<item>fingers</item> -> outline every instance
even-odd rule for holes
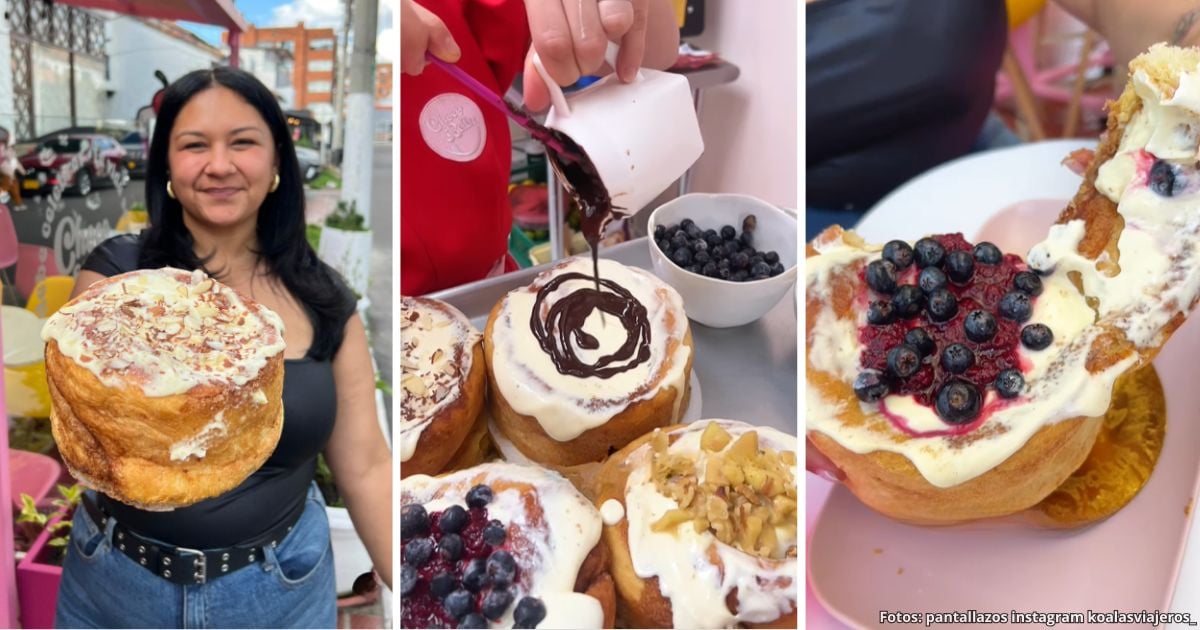
[[[550,106],[550,98],[548,88],[538,72],[533,68],[532,59],[533,50],[527,52],[524,68],[523,87],[523,95],[525,107],[532,111],[541,111]]]
[[[635,17],[634,0],[598,0],[597,4],[601,23],[608,39],[612,41],[621,41],[634,23]]]
[[[419,75],[427,63],[425,56],[426,51],[443,60],[452,63],[457,62],[462,54],[452,35],[441,19],[423,7],[414,2],[401,2],[401,70],[409,75]]]
[[[526,5],[533,45],[548,73],[560,85],[569,85],[578,80],[581,75],[594,73],[602,66],[605,50],[608,40],[596,0],[527,0]]]
[[[632,12],[632,21],[628,30],[620,40],[621,44],[615,71],[620,79],[625,82],[633,81],[642,63],[646,48],[647,19],[648,11],[647,4],[648,0],[633,0],[629,2]],[[607,4],[613,4],[622,0],[602,0]]]

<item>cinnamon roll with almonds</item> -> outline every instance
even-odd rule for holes
[[[43,329],[47,374],[52,401],[51,424],[54,438],[71,473],[80,481],[124,503],[153,511],[185,506],[231,490],[262,465],[275,448],[282,428],[283,326],[279,316],[200,272],[166,268],[131,272],[98,281],[50,317]]]
[[[778,431],[729,420],[709,420],[652,431],[612,456],[600,471],[596,501],[605,523],[604,538],[613,553],[612,570],[619,597],[619,617],[632,628],[666,628],[797,627],[798,568],[796,439]]]
[[[401,297],[401,411],[400,436],[401,475],[432,474],[473,465],[483,460],[490,448],[486,432],[486,419],[481,416],[485,395],[485,368],[480,334],[462,313],[444,302],[420,297]]]
[[[539,275],[531,285],[511,291],[492,310],[483,336],[491,389],[490,410],[499,431],[532,461],[564,467],[597,461],[650,430],[676,422],[686,408],[693,352],[691,334],[679,294],[648,272],[608,260],[599,260],[599,288],[590,261],[575,257]]]

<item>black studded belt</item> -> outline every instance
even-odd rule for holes
[[[302,511],[293,518],[288,520],[264,537],[267,542],[263,545],[200,550],[176,546],[165,545],[140,535],[119,523],[115,522],[112,542],[115,548],[152,573],[172,583],[183,585],[199,585],[228,574],[264,559],[264,546],[274,547],[290,532]],[[101,531],[105,531],[107,522],[111,518],[86,492],[80,500],[93,521]]]

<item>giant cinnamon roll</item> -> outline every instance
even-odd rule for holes
[[[485,395],[485,371],[480,334],[463,314],[448,304],[427,298],[401,297],[401,399],[400,448],[402,477],[414,474],[435,474],[449,469],[469,466],[481,461],[488,448],[485,418],[481,417]]]
[[[188,505],[233,489],[262,464],[274,450],[282,428],[283,326],[279,316],[202,273],[167,268],[131,272],[98,281],[50,317],[43,330],[48,381],[52,400],[51,431],[70,472],[82,482],[122,502],[147,509],[167,509]]]
[[[1011,514],[1038,504],[1078,468],[1092,449],[1119,376],[1150,361],[1200,298],[1200,172],[1196,168],[1200,139],[1200,50],[1158,46],[1132,61],[1130,83],[1111,109],[1107,131],[1094,155],[1081,157],[1088,162],[1081,187],[1042,243],[1033,247],[1024,260],[981,243],[972,249],[959,235],[942,235],[910,245],[896,241],[879,248],[833,227],[809,245],[807,263],[807,425],[809,441],[844,473],[846,485],[867,505],[885,514],[917,523],[944,523]]]
[[[608,549],[601,540],[601,519],[595,507],[564,478],[546,469],[506,463],[488,463],[435,478],[421,475],[406,477],[401,483],[401,628],[476,627],[612,628],[616,605],[613,585],[608,569]]]
[[[612,571],[619,597],[619,616],[632,628],[666,628],[797,627],[798,568],[797,557],[797,464],[795,438],[775,430],[727,420],[711,420],[653,431],[615,454],[605,463],[599,476],[597,504],[605,521],[604,537],[613,553]]]
[[[642,434],[678,420],[686,407],[692,358],[692,339],[679,294],[650,273],[609,260],[600,260],[598,287],[588,260],[575,257],[539,275],[531,285],[511,291],[492,310],[484,334],[490,388],[490,410],[500,432],[530,459],[547,464],[565,466],[599,461]]]

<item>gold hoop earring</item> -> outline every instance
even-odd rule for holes
[[[272,184],[269,189],[271,193],[275,192],[278,188],[280,184],[280,177],[278,173],[276,173],[273,180]]]
[[[172,184],[169,180],[166,185],[166,192],[169,198],[176,199],[176,197],[173,191]]]

